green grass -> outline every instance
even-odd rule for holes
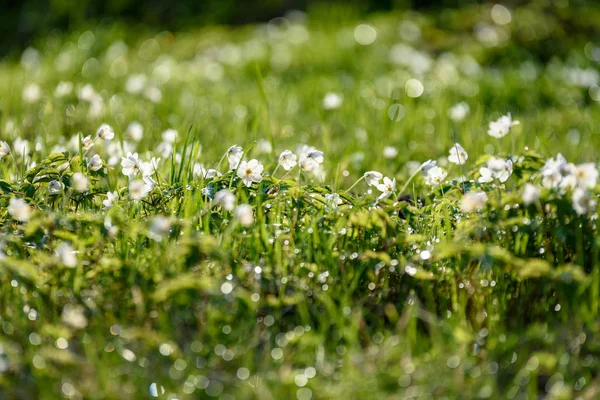
[[[581,212],[574,203],[578,190],[542,188],[538,200],[526,204],[522,197],[526,182],[541,186],[544,162],[560,153],[575,164],[597,161],[600,110],[599,48],[595,29],[600,8],[530,5],[512,9],[509,25],[494,25],[489,5],[431,14],[401,13],[357,18],[351,9],[315,8],[305,20],[289,17],[292,22],[228,29],[217,27],[194,32],[138,32],[121,25],[97,25],[88,33],[51,33],[21,57],[11,56],[0,63],[0,138],[11,146],[11,154],[0,159],[0,397],[9,399],[218,398],[222,399],[425,398],[596,398],[600,389],[599,244],[595,206]],[[157,185],[139,201],[120,165],[127,152],[137,152],[143,161],[161,157],[153,178]],[[298,155],[302,144],[324,151],[320,174],[277,168],[279,154],[288,148]],[[261,182],[245,186],[224,155],[233,144],[241,146],[246,160],[257,158],[264,166]],[[515,160],[507,182],[478,182],[491,156]],[[356,180],[372,169],[398,181],[393,195],[378,201],[379,190]],[[214,195],[224,188],[236,194],[236,205],[250,204],[254,222],[245,225],[239,214],[213,202]],[[428,185],[416,168],[432,158],[449,173],[441,185]],[[500,140],[487,135],[489,123],[508,113],[521,122]],[[372,24],[378,35],[371,45],[358,45],[353,34],[358,23]],[[446,157],[457,140],[470,155],[465,165],[448,164]],[[479,210],[465,210],[464,194],[484,190],[488,199]],[[462,122],[449,117],[448,109],[465,101],[471,110]],[[31,206],[29,218],[18,219],[13,199],[24,199]],[[107,122],[117,134],[113,140],[95,139],[98,127]],[[330,91],[344,98],[339,108],[325,109],[323,100]],[[425,89],[419,97],[409,97],[408,79],[417,79]],[[144,128],[142,140],[135,142],[127,128],[135,120]],[[141,91],[126,90],[137,73],[147,76]],[[175,129],[174,151],[165,150],[163,131]],[[72,91],[59,98],[54,92],[60,81],[73,82]],[[483,43],[482,26],[499,40],[493,47]],[[24,96],[25,86],[38,84],[40,96]],[[77,190],[78,172],[88,179],[88,190]],[[112,207],[106,210],[107,191],[118,193]],[[103,167],[93,172],[93,154],[101,156]],[[205,178],[200,165],[223,175]],[[95,144],[88,150],[80,141],[89,134]],[[593,186],[587,193],[592,204],[599,190]],[[64,191],[50,193],[50,181]]]

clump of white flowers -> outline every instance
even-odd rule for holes
[[[501,158],[491,157],[487,162],[485,167],[481,167],[479,171],[481,176],[478,180],[481,183],[487,183],[491,182],[495,179],[502,183],[506,182],[512,174],[513,170],[513,164],[511,160],[505,160]]]
[[[466,160],[468,159],[468,155],[464,148],[460,145],[460,144],[456,143],[450,148],[449,152],[448,161],[455,164],[461,165],[465,164]]]

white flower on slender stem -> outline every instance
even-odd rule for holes
[[[582,215],[595,210],[597,205],[597,201],[591,197],[590,193],[586,189],[578,187],[573,191],[572,199],[573,207],[577,214]]]
[[[297,156],[294,154],[289,150],[285,150],[280,154],[279,159],[279,165],[280,165],[287,171],[289,171],[296,166],[297,162]]]
[[[137,180],[132,180],[129,185],[129,193],[131,198],[136,201],[144,199],[148,195],[151,190],[143,181]]]
[[[66,242],[62,242],[55,250],[55,254],[61,262],[64,265],[70,268],[73,268],[77,266],[77,258],[75,253],[71,245]]]
[[[302,170],[308,172],[317,170],[320,166],[320,165],[324,160],[324,153],[318,150],[309,151],[305,158],[301,158],[300,165],[301,163]]]
[[[101,169],[102,167],[102,161],[99,155],[97,154],[96,154],[88,160],[88,165],[91,171],[97,171]]]
[[[143,177],[146,177],[154,175],[154,174],[158,168],[159,163],[161,159],[162,158],[158,158],[152,157],[152,159],[148,162],[140,162],[139,165],[140,167],[140,171]]]
[[[128,126],[126,131],[131,138],[135,141],[140,141],[143,137],[144,130],[142,125],[138,122],[133,122],[128,125]]]
[[[232,211],[235,207],[236,200],[236,196],[228,190],[224,189],[217,192],[214,197],[214,204],[221,206],[224,210],[228,211]]]
[[[101,202],[103,203],[104,209],[109,209],[113,207],[115,203],[118,198],[118,194],[117,191],[113,191],[115,192],[107,192],[106,194],[107,198]]]
[[[328,110],[335,109],[339,108],[342,105],[343,101],[343,96],[340,94],[335,93],[331,92],[327,92],[323,100],[323,108]]]
[[[75,172],[72,177],[72,185],[73,189],[77,191],[84,192],[88,190],[89,188],[89,182],[87,177],[80,172]]]
[[[540,195],[540,191],[541,191],[539,187],[529,183],[527,183],[524,188],[524,190],[522,196],[523,201],[525,205],[528,205],[534,203],[538,201]]]
[[[11,149],[7,142],[3,141],[0,141],[0,158],[2,158],[7,155],[10,154]]]
[[[379,195],[378,200],[381,200],[386,198],[392,195],[396,188],[396,179],[391,179],[387,177],[383,177],[383,183],[377,184],[376,187],[380,192],[382,192],[380,196]]]
[[[29,220],[31,212],[31,209],[29,205],[25,200],[17,198],[11,198],[9,202],[8,211],[11,216],[16,219],[24,222]]]
[[[230,147],[227,151],[227,158],[229,162],[230,166],[229,170],[233,170],[237,168],[240,164],[240,162],[244,152],[242,148],[239,146],[235,145]]]
[[[237,221],[243,226],[249,226],[253,224],[254,220],[253,211],[251,206],[247,204],[241,204],[235,209],[234,214]]]
[[[456,143],[450,148],[449,153],[448,161],[455,164],[461,165],[465,164],[466,160],[468,159],[468,155],[464,148],[463,148],[460,144]]]
[[[513,121],[509,112],[508,114],[501,117],[498,120],[490,122],[488,131],[488,135],[497,138],[501,138],[505,136],[509,133],[512,126],[518,125],[521,123],[517,120]]]
[[[368,186],[376,186],[380,184],[381,179],[383,179],[383,174],[377,171],[366,171],[363,176]]]
[[[104,140],[111,140],[115,137],[115,133],[112,127],[111,127],[107,124],[102,124],[97,131],[97,136]]]
[[[141,169],[141,165],[138,157],[138,153],[133,153],[128,152],[127,157],[123,157],[121,162],[122,170],[123,174],[130,177],[130,179],[134,177]]]
[[[93,139],[89,135],[83,138],[82,137],[81,143],[83,150],[89,150],[94,144]]]
[[[153,220],[151,224],[150,228],[148,232],[148,237],[158,242],[162,241],[165,236],[169,234],[171,227],[171,223],[170,219],[166,217],[161,215],[157,215]]]
[[[482,191],[472,191],[465,194],[461,200],[460,206],[463,212],[468,213],[482,210],[486,203],[488,199],[488,197],[486,193]]]
[[[342,205],[343,201],[339,195],[340,194],[335,193],[325,194],[325,201],[329,207],[336,209],[338,205]]]
[[[242,160],[237,170],[237,176],[242,179],[243,183],[249,188],[255,181],[257,183],[262,181],[262,174],[264,167],[255,158],[247,162]]]
[[[63,192],[64,188],[64,187],[63,183],[57,180],[53,180],[48,183],[48,190],[50,195],[57,195]]]
[[[425,178],[429,175],[429,171],[433,168],[437,166],[437,162],[433,160],[430,159],[422,163],[418,169]]]
[[[493,176],[492,172],[489,168],[485,167],[481,167],[479,171],[480,173],[480,177],[478,178],[478,182],[483,183],[488,183],[493,181]]]
[[[447,176],[447,172],[442,168],[436,165],[430,168],[429,169],[426,176],[426,184],[434,186],[435,185],[439,185],[444,182],[444,181]]]

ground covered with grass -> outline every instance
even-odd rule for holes
[[[547,399],[598,398],[600,390],[600,273],[597,219],[600,77],[600,43],[596,28],[600,9],[539,3],[512,9],[488,5],[430,14],[407,12],[358,18],[349,8],[326,8],[291,14],[262,25],[228,29],[218,27],[192,32],[147,32],[116,24],[100,24],[77,34],[54,31],[19,55],[0,62],[0,397],[8,399],[236,398],[277,399],[484,398]]]

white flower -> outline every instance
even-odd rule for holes
[[[16,198],[11,198],[9,202],[8,211],[11,216],[16,219],[22,221],[28,221],[30,217],[31,209],[29,205],[25,200]]]
[[[107,192],[106,194],[107,198],[101,202],[103,203],[104,209],[109,209],[113,207],[115,202],[118,198],[118,194],[117,191],[113,191],[115,192]]]
[[[92,147],[94,143],[93,140],[90,135],[87,136],[83,138],[82,137],[81,143],[82,147],[84,150],[88,150]]]
[[[425,178],[429,175],[429,171],[433,168],[437,166],[437,162],[433,160],[430,159],[422,163],[418,168],[421,173]]]
[[[11,149],[7,142],[3,141],[0,141],[0,158],[2,158],[7,155],[10,154]]]
[[[143,177],[147,177],[153,175],[155,175],[154,174],[158,168],[159,163],[161,159],[160,158],[152,157],[152,159],[148,162],[140,162],[139,165],[141,173]]]
[[[40,99],[41,95],[41,90],[40,86],[35,83],[30,83],[24,87],[23,92],[23,98],[24,102],[29,103],[34,103],[38,101]]]
[[[235,208],[236,196],[228,190],[224,189],[217,192],[214,197],[214,204],[220,205],[224,210],[231,211]]]
[[[205,171],[204,177],[205,179],[209,179],[217,177],[220,177],[222,174],[216,170],[214,169],[209,169]]]
[[[61,81],[57,86],[54,92],[54,96],[58,98],[62,98],[72,93],[73,88],[73,83],[71,82],[65,81]]]
[[[140,171],[141,167],[140,161],[139,161],[137,153],[133,153],[128,152],[127,157],[123,157],[121,162],[122,170],[123,174],[132,178]]]
[[[72,177],[72,187],[77,191],[83,192],[87,191],[89,187],[88,186],[89,182],[87,177],[80,172],[75,172]]]
[[[477,180],[481,183],[485,183],[492,182],[494,178],[501,182],[505,182],[511,175],[513,170],[512,167],[512,161],[499,158],[491,157],[487,162],[486,167],[483,167],[479,170],[481,177]]]
[[[177,130],[172,129],[168,129],[162,133],[162,137],[163,141],[170,144],[174,144],[177,138],[178,134]]]
[[[488,199],[487,194],[482,191],[472,191],[465,194],[461,200],[460,206],[463,212],[468,213],[482,210],[486,203]]]
[[[379,195],[378,200],[381,200],[386,198],[390,196],[395,191],[396,185],[396,179],[391,179],[387,177],[383,177],[383,183],[379,184],[376,185],[376,188],[381,192],[382,192],[380,196]]]
[[[457,122],[464,120],[464,118],[468,115],[470,110],[469,105],[465,102],[461,102],[451,107],[448,111],[448,116],[453,120]]]
[[[152,191],[156,186],[156,181],[150,176],[143,176],[143,181],[146,185],[149,191]]]
[[[84,312],[84,308],[79,305],[66,304],[63,309],[61,317],[62,321],[66,324],[75,329],[83,329],[87,326],[88,322]]]
[[[144,130],[142,125],[138,122],[133,122],[128,125],[128,126],[126,131],[131,138],[135,141],[140,141],[143,137]]]
[[[247,187],[251,186],[253,182],[261,182],[262,178],[261,174],[263,170],[263,165],[259,163],[255,158],[247,162],[242,160],[237,170],[237,176],[241,178],[244,183]]]
[[[343,201],[339,195],[340,194],[334,193],[330,193],[332,194],[326,194],[325,197],[325,201],[329,206],[333,208],[337,208],[337,206],[343,203]]]
[[[466,160],[468,159],[468,155],[467,153],[461,145],[457,143],[456,143],[450,148],[449,153],[448,161],[452,163],[460,165],[465,164]]]
[[[50,195],[57,195],[63,192],[64,187],[63,183],[57,180],[53,180],[48,183],[48,190]]]
[[[426,184],[429,185],[439,185],[444,182],[444,181],[447,176],[447,172],[442,168],[436,165],[436,166],[430,168],[427,173],[426,178]]]
[[[153,220],[151,224],[150,228],[148,232],[148,237],[158,242],[162,241],[163,237],[169,233],[171,228],[171,223],[170,219],[166,217],[161,215],[157,215]]]
[[[227,151],[227,156],[230,166],[229,170],[237,169],[240,164],[240,162],[244,152],[242,148],[239,146],[235,145],[230,147]]]
[[[577,214],[582,215],[595,210],[597,205],[597,201],[591,197],[590,193],[585,189],[578,186],[574,191],[572,197],[573,207]]]
[[[335,109],[339,108],[342,105],[343,101],[343,96],[340,94],[331,92],[327,92],[323,100],[323,108],[328,110]]]
[[[525,186],[522,196],[523,201],[525,205],[528,205],[537,202],[539,198],[541,189],[533,184],[527,183]]]
[[[383,156],[386,158],[391,159],[395,158],[398,154],[398,150],[395,147],[391,146],[385,146],[383,150]]]
[[[55,255],[58,257],[62,264],[70,268],[73,268],[77,266],[77,258],[73,249],[71,245],[66,242],[62,242],[55,250]]]
[[[490,122],[489,127],[488,134],[493,137],[497,138],[501,138],[505,136],[510,132],[510,128],[521,123],[515,120],[514,122],[512,119],[510,113],[507,114],[501,117],[498,120]]]
[[[99,155],[97,154],[96,153],[93,157],[92,156],[88,162],[88,164],[89,168],[93,171],[97,171],[101,169],[102,167],[102,161]]]
[[[559,153],[556,158],[557,159],[552,158],[548,159],[545,164],[541,171],[542,175],[542,185],[547,188],[556,188],[560,185],[563,178],[563,174],[567,167],[567,162],[565,158]]]
[[[307,171],[308,172],[317,170],[320,166],[324,159],[324,155],[323,152],[317,150],[309,151],[305,158],[301,158],[300,163],[303,171]]]
[[[107,124],[102,124],[97,131],[97,136],[104,140],[111,140],[114,138],[115,134],[113,128],[111,127]]]
[[[132,180],[129,185],[129,191],[130,197],[134,200],[141,200],[147,196],[151,190],[145,183],[144,181],[136,180]]]
[[[285,150],[280,154],[279,159],[279,163],[286,171],[290,171],[297,163],[297,156],[294,154],[289,150]]]
[[[236,208],[234,213],[235,217],[239,222],[243,226],[249,226],[253,224],[254,220],[252,207],[247,204],[241,204]]]
[[[257,142],[257,150],[262,154],[268,154],[272,152],[272,147],[271,142],[267,140],[262,139]]]
[[[380,182],[383,177],[382,173],[381,173],[377,171],[366,171],[363,176],[368,186],[375,186],[379,185]]]
[[[595,187],[597,182],[599,173],[594,163],[585,163],[576,166],[574,173],[576,178],[576,182],[578,186],[585,188],[590,189]]]

